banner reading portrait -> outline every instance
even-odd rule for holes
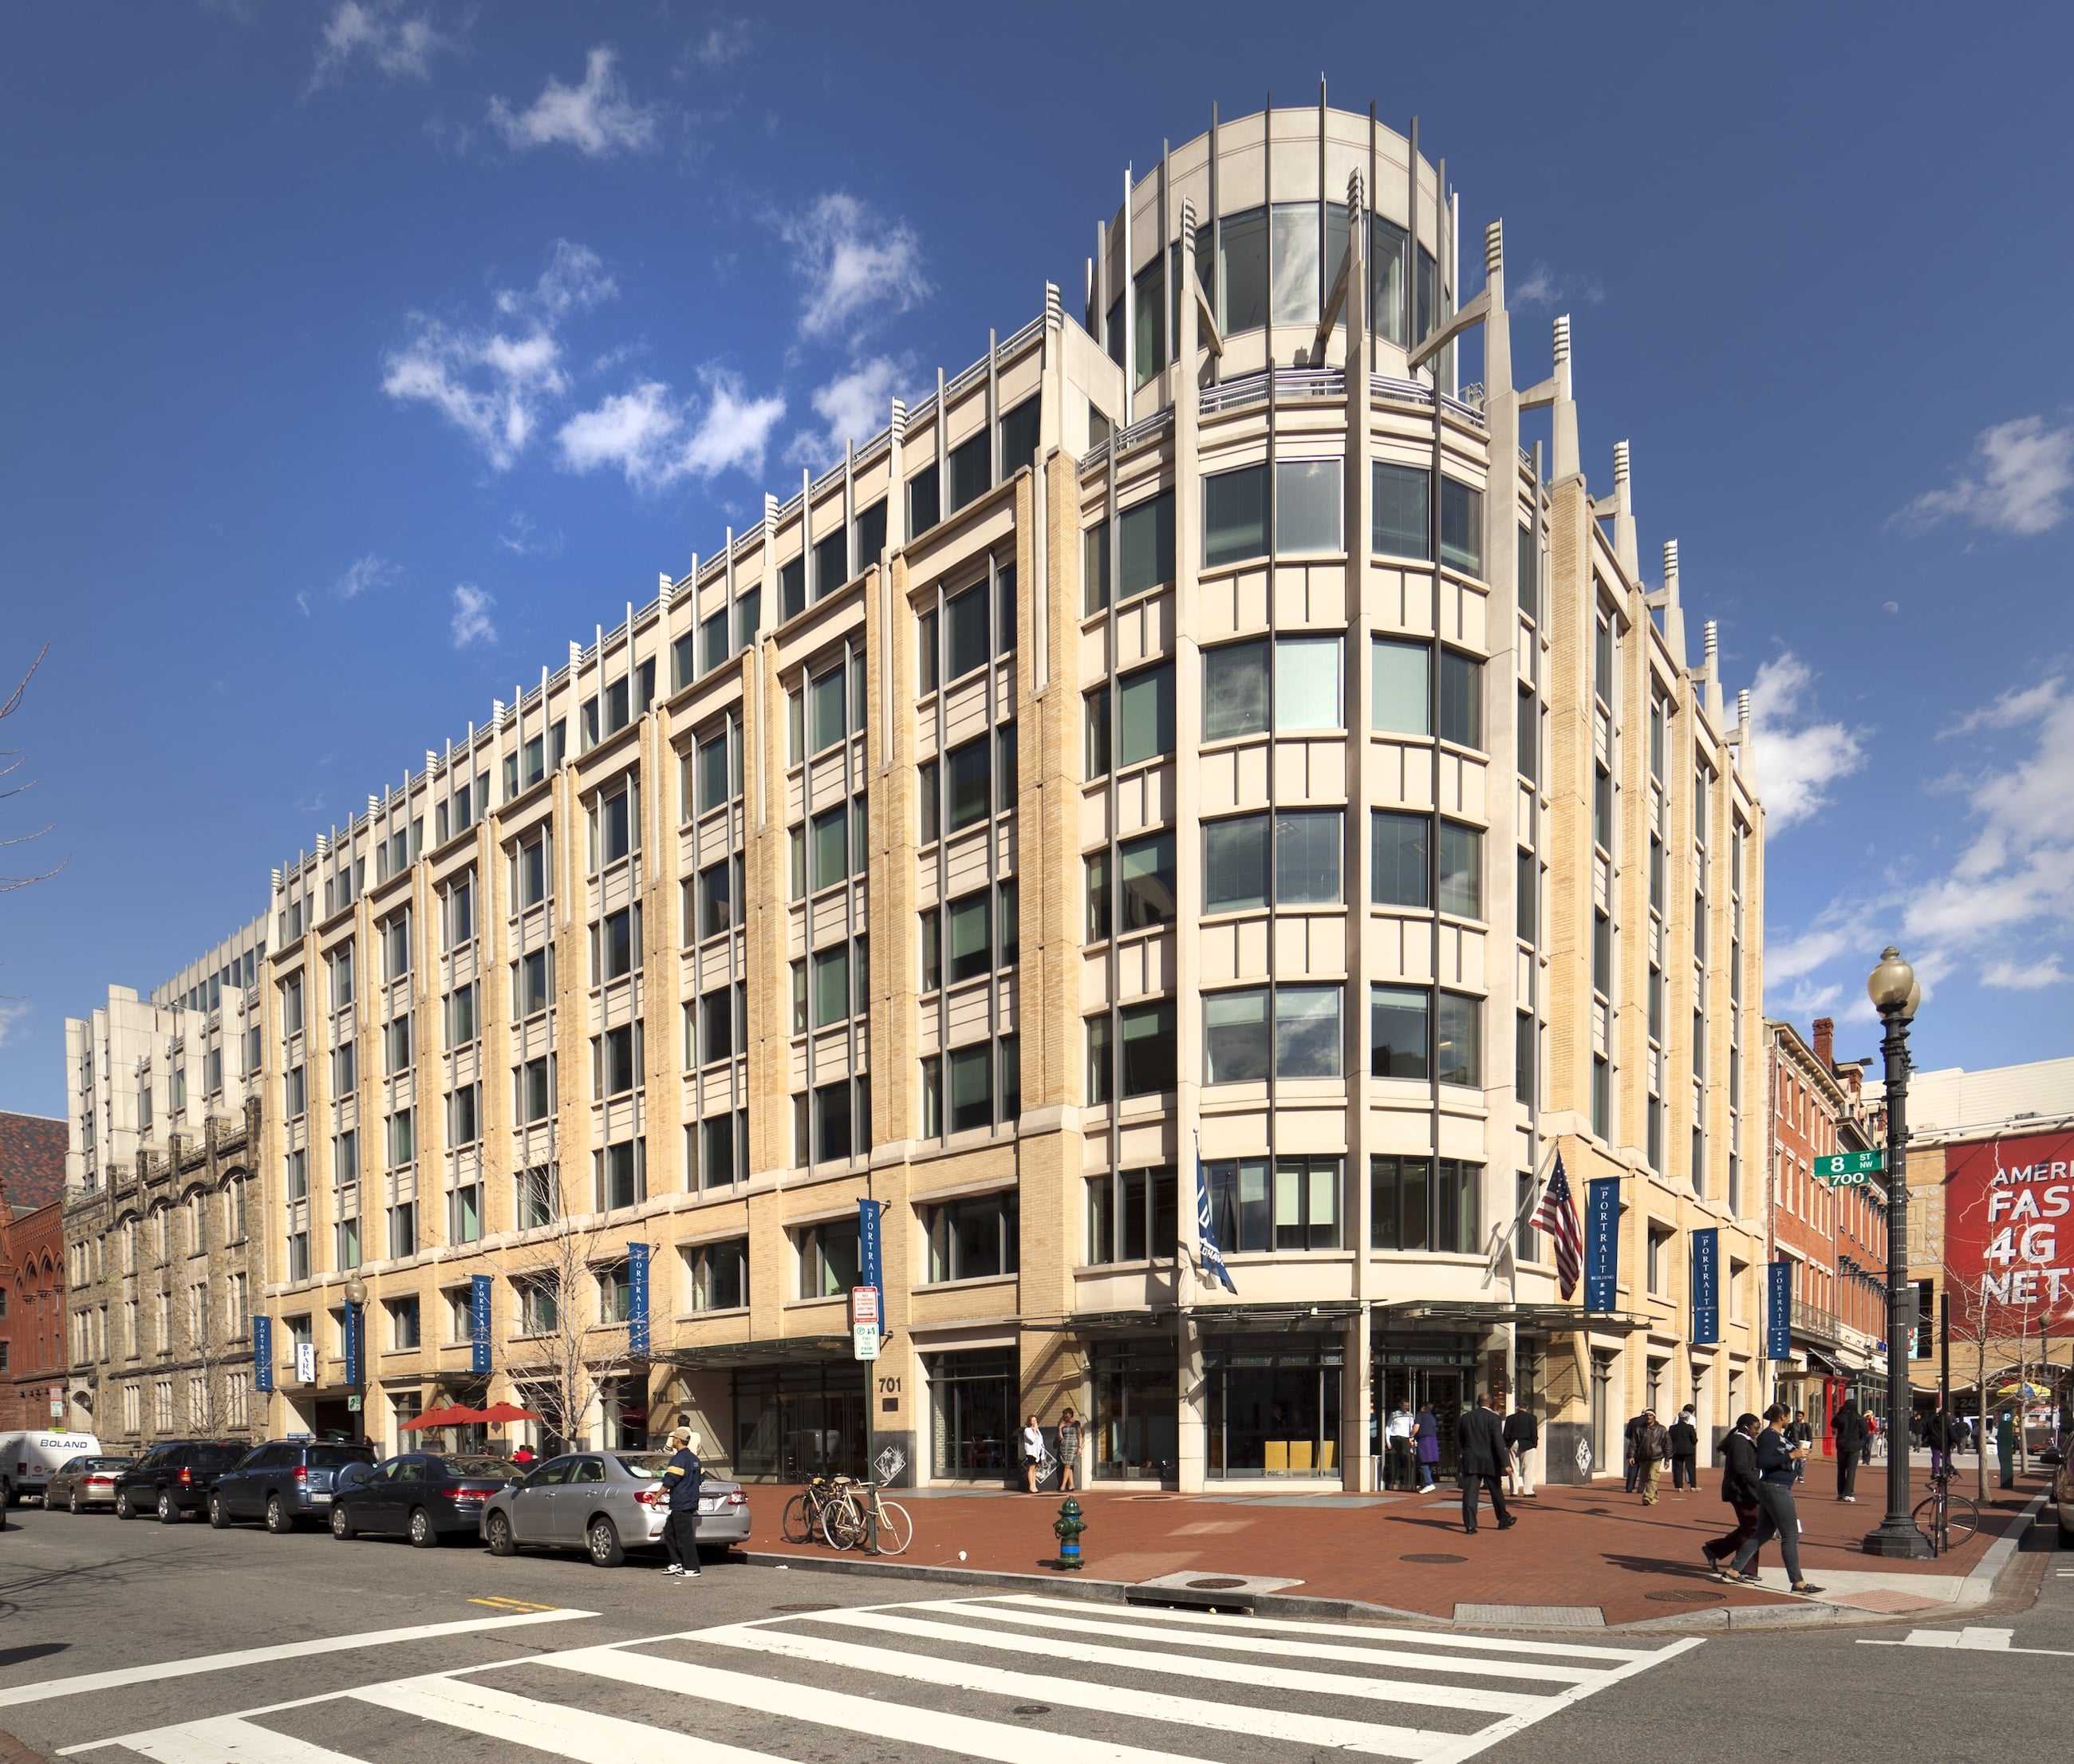
[[[2061,1314],[2074,1295],[2074,1132],[2005,1137],[1946,1148],[1944,1179],[1944,1262],[1952,1276],[1955,1319],[1971,1327],[1981,1304],[1995,1309],[1998,1328],[2006,1312],[2010,1326],[2044,1313]]]

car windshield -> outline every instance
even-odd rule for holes
[[[118,1471],[129,1468],[135,1460],[132,1459],[119,1456],[100,1456],[78,1460],[77,1468],[89,1472],[101,1472]]]
[[[442,1460],[448,1473],[459,1477],[494,1478],[507,1482],[514,1480],[522,1473],[521,1468],[503,1459],[484,1456],[447,1457]]]
[[[307,1456],[310,1468],[336,1470],[349,1464],[372,1462],[372,1451],[363,1448],[325,1446],[308,1448]]]
[[[617,1454],[618,1461],[629,1474],[638,1478],[659,1479],[668,1462],[667,1455],[660,1453],[643,1454]]]
[[[195,1448],[193,1455],[196,1467],[205,1469],[227,1467],[243,1455],[243,1448],[231,1445],[206,1445]]]

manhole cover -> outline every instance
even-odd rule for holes
[[[1046,1715],[1052,1712],[1050,1705],[1032,1704],[1016,1705],[1012,1712],[1014,1715],[1029,1716]]]
[[[1704,1589],[1692,1588],[1653,1591],[1644,1595],[1651,1601],[1677,1604],[1699,1604],[1723,1602],[1725,1595]]]
[[[1208,1590],[1234,1588],[1246,1585],[1246,1580],[1240,1577],[1211,1577],[1190,1580],[1187,1584],[1190,1588]]]
[[[1401,1555],[1400,1560],[1409,1563],[1444,1564],[1459,1564],[1467,1560],[1466,1557],[1460,1555],[1444,1553],[1411,1553]]]

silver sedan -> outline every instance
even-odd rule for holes
[[[626,1550],[659,1543],[668,1517],[667,1495],[660,1480],[668,1457],[663,1453],[608,1451],[564,1455],[537,1466],[522,1481],[492,1495],[483,1512],[481,1535],[493,1554],[506,1556],[525,1547],[584,1551],[597,1566],[612,1567],[623,1563]],[[700,1490],[699,1540],[702,1547],[745,1541],[750,1531],[747,1500],[737,1483],[708,1477]]]
[[[81,1456],[71,1458],[56,1470],[44,1489],[43,1504],[48,1509],[63,1506],[76,1515],[93,1506],[114,1507],[116,1477],[134,1464],[134,1458],[116,1456]]]

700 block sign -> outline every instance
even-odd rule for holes
[[[1874,1150],[1820,1156],[1814,1159],[1813,1170],[1816,1179],[1832,1184],[1851,1185],[1864,1184],[1869,1175],[1882,1173],[1885,1168],[1885,1155],[1882,1151]]]

